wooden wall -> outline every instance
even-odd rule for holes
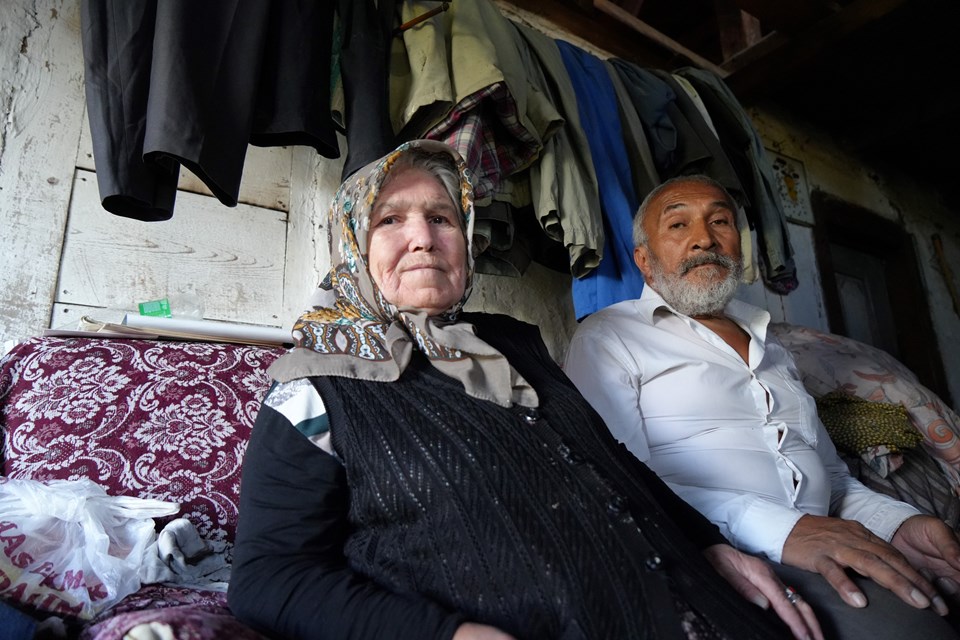
[[[295,312],[286,307],[285,274],[289,251],[312,250],[313,243],[294,242],[288,248],[293,150],[286,148],[249,148],[238,207],[223,207],[190,172],[182,171],[175,212],[171,221],[146,223],[114,216],[101,208],[84,102],[78,0],[18,1],[0,6],[0,24],[4,24],[0,65],[5,123],[0,154],[0,207],[3,252],[0,256],[0,334],[5,342],[35,334],[49,326],[73,325],[83,314],[112,321],[141,302],[193,290],[204,304],[205,317],[279,327]]]

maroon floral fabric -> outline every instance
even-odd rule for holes
[[[285,349],[217,343],[36,337],[18,345],[0,361],[0,423],[2,438],[2,473],[12,478],[61,479],[91,478],[113,495],[128,495],[179,502],[183,507],[177,517],[187,517],[206,540],[232,542],[237,520],[241,463],[251,427],[271,381],[265,370]]]
[[[266,640],[262,636],[238,621],[224,607],[209,605],[184,605],[157,609],[152,609],[120,613],[102,622],[94,624],[84,629],[80,636],[80,640],[123,640],[128,632],[140,626],[149,626],[152,633],[142,632],[137,637],[164,638],[175,638],[179,640],[215,640],[223,638],[234,640]]]
[[[92,624],[98,623],[117,615],[150,609],[156,609],[185,606],[228,608],[226,592],[201,589],[192,587],[158,584],[144,585],[135,593],[128,596],[114,606],[94,618]]]

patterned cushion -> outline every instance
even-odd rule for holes
[[[236,526],[241,461],[259,405],[271,382],[265,370],[285,349],[215,343],[50,337],[30,339],[16,347],[0,361],[0,425],[3,437],[2,474],[15,478],[50,479],[90,478],[115,495],[129,495],[173,501],[182,504],[180,515],[189,519],[205,539],[232,541]]]
[[[923,437],[927,450],[939,460],[952,486],[960,493],[960,417],[933,392],[918,382],[917,377],[901,363],[882,350],[845,337],[787,324],[771,324],[770,329],[785,347],[792,352],[802,376],[804,387],[817,399],[836,389],[869,401],[903,405],[912,424]]]

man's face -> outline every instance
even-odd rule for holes
[[[722,191],[711,185],[695,182],[679,182],[658,195],[651,203],[643,223],[648,239],[647,245],[635,248],[634,258],[646,281],[672,306],[680,312],[690,316],[713,315],[720,312],[736,291],[742,271],[739,234],[735,224],[735,208]]]

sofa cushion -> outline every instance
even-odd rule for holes
[[[236,525],[241,462],[254,420],[270,382],[266,369],[285,349],[217,343],[46,337],[30,339],[16,347],[0,361],[0,421],[3,437],[2,474],[15,478],[50,479],[90,478],[105,487],[109,494],[139,496],[179,502],[183,506],[179,515],[189,519],[205,539],[232,541]]]

